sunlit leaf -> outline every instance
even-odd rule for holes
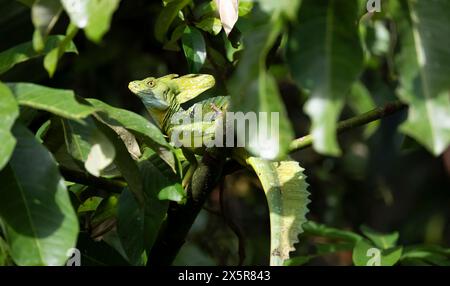
[[[203,65],[206,59],[206,45],[203,36],[199,30],[194,27],[189,27],[189,26],[185,28],[182,38],[182,44],[183,50],[189,66],[190,72],[194,73],[199,72]]]
[[[450,18],[447,13],[450,9],[450,2],[445,0],[416,1],[410,0],[403,8],[404,18],[409,20],[399,20],[400,45],[401,51],[397,59],[397,65],[400,72],[400,86],[398,93],[401,99],[410,104],[408,119],[399,129],[414,138],[435,155],[441,154],[450,144],[450,83],[448,75],[450,74],[450,40],[448,36],[450,32]]]
[[[304,1],[301,6],[299,14],[299,24],[294,27],[289,42],[288,63],[295,79],[299,86],[310,91],[310,97],[304,108],[306,112],[312,120],[312,135],[314,139],[314,147],[319,153],[336,156],[341,154],[336,137],[336,124],[343,106],[345,98],[351,86],[361,72],[363,60],[363,56],[356,23],[358,7],[356,1],[318,0],[314,1]]]
[[[295,250],[294,244],[298,242],[298,235],[303,232],[302,226],[306,221],[307,206],[311,200],[308,199],[309,193],[307,190],[308,185],[303,170],[296,161],[291,161],[271,162],[255,157],[248,157],[247,162],[255,171],[261,183],[264,190],[269,208],[270,216],[270,233],[271,231],[270,262],[270,266],[278,266],[283,265],[284,261],[289,259],[289,252]]]
[[[18,104],[13,95],[7,86],[0,81],[0,119],[1,117],[0,126],[0,142],[2,142],[0,145],[0,170],[5,166],[13,152],[16,142],[16,140],[11,133],[10,130],[19,114],[19,109]]]

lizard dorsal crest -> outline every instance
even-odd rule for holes
[[[204,74],[189,74],[183,76],[171,79],[176,85],[179,92],[177,95],[177,99],[180,104],[188,101],[196,97],[205,91],[211,88],[215,85],[215,80],[212,75]]]

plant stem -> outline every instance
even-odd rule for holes
[[[195,171],[191,181],[191,185],[186,204],[182,205],[173,205],[169,209],[166,222],[160,233],[160,235],[152,248],[147,262],[147,266],[170,266],[184,243],[187,235],[204,204],[209,195],[217,183],[222,173],[224,162],[221,157],[214,157],[210,154],[205,152],[202,160]]]
[[[385,104],[384,106],[376,108],[372,110],[357,116],[345,120],[338,123],[337,132],[339,134],[351,129],[358,127],[391,115],[407,107],[408,106],[399,101],[395,101]],[[294,140],[293,140],[290,145],[289,151],[292,152],[298,151],[312,146],[313,142],[313,136],[310,134]]]
[[[74,170],[70,169],[60,166],[59,169],[62,176],[68,181],[88,186],[92,186],[112,192],[120,192],[123,188],[127,186],[127,182],[117,179],[108,179],[94,176],[87,173]]]

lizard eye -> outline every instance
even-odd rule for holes
[[[146,84],[151,88],[155,87],[156,83],[155,80],[151,79],[146,82]]]

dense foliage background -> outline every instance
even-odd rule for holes
[[[382,0],[382,12],[367,13],[364,0],[239,1],[239,19],[232,30],[223,29],[224,15],[213,1],[189,0],[153,1],[92,0],[88,1],[24,0],[20,1],[0,0],[0,193],[0,265],[64,265],[68,248],[75,247],[81,250],[81,265],[141,265],[147,262],[147,251],[156,239],[160,225],[170,204],[180,203],[184,196],[179,181],[168,166],[153,154],[167,143],[156,127],[146,125],[148,117],[141,102],[126,88],[131,80],[168,74],[207,73],[216,76],[216,88],[201,97],[231,94],[234,111],[277,111],[281,113],[282,156],[288,153],[293,139],[312,133],[315,139],[313,147],[289,153],[305,170],[310,194],[308,221],[288,265],[366,265],[366,250],[372,246],[382,249],[382,265],[446,265],[450,264],[450,148],[450,41],[450,2],[446,0]],[[269,253],[269,218],[265,198],[258,180],[248,169],[241,169],[226,177],[222,197],[219,188],[214,189],[196,220],[174,263],[178,265],[234,265],[245,257],[244,265],[268,264]],[[337,136],[335,123],[399,99],[410,106],[382,120]],[[149,192],[143,214],[132,195],[139,188]],[[123,143],[115,132],[134,135],[136,144]],[[140,217],[151,218],[145,226],[138,221]],[[227,215],[221,214],[221,199]]]

